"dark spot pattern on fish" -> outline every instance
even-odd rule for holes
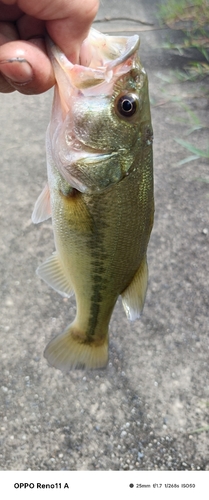
[[[111,314],[115,302],[114,300],[110,308],[109,304],[109,300],[105,300],[108,293],[109,278],[107,266],[110,256],[105,245],[105,233],[108,228],[108,224],[104,218],[105,208],[101,202],[101,197],[100,200],[100,209],[98,214],[98,204],[93,201],[93,205],[91,208],[94,214],[95,219],[99,221],[99,225],[95,225],[93,234],[89,239],[88,244],[91,255],[91,276],[92,282],[88,325],[86,335],[86,343],[96,342],[102,340],[104,329],[100,327],[103,324],[104,318],[108,318]]]
[[[92,281],[93,285],[92,288],[92,292],[90,300],[90,306],[88,327],[87,334],[87,343],[89,340],[93,340],[97,332],[97,328],[99,321],[99,316],[101,312],[101,308],[105,306],[103,304],[104,294],[106,289],[107,279],[104,278],[105,272],[105,267],[102,261],[105,257],[105,252],[101,240],[99,244],[97,242],[97,248],[92,251],[92,259],[93,263],[92,268],[93,266],[92,273]],[[100,263],[98,263],[98,255],[100,255]],[[96,257],[96,263],[95,265],[94,257]]]

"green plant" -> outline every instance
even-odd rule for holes
[[[185,138],[174,138],[175,141],[186,149],[189,154],[178,163],[178,165],[183,165],[191,161],[196,160],[203,159],[208,162],[209,158],[209,149],[207,146],[200,149],[198,140],[198,136],[194,137],[195,144],[186,140],[186,137],[203,129],[209,129],[208,125],[202,121],[192,109],[184,100],[198,99],[202,97],[208,98],[208,80],[206,80],[206,86],[203,90],[199,85],[197,93],[193,83],[200,76],[202,80],[209,76],[209,0],[165,0],[159,10],[159,15],[162,21],[167,24],[170,28],[183,31],[183,42],[180,36],[178,43],[173,43],[169,42],[163,47],[169,49],[176,49],[181,56],[188,49],[198,49],[192,52],[193,56],[197,58],[184,68],[184,71],[180,70],[173,71],[168,76],[160,73],[156,75],[162,82],[161,92],[166,97],[161,101],[155,104],[155,106],[171,103],[181,107],[181,113],[175,117],[173,116],[174,120],[185,124],[185,128],[183,133]],[[178,91],[173,93],[173,85],[175,85],[175,79],[182,83],[188,81],[190,85],[180,95]],[[198,51],[202,57],[198,59]],[[182,117],[182,110],[186,111]]]
[[[163,46],[166,48],[175,48],[181,54],[183,54],[185,50],[193,48],[198,50],[201,55],[205,60],[201,61],[193,61],[190,65],[189,69],[192,77],[203,77],[209,75],[209,0],[168,0],[166,3],[161,5],[159,9],[159,17],[166,25],[173,29],[178,29],[182,31],[184,35],[184,39],[182,43],[175,44],[170,42]]]
[[[207,26],[209,17],[209,4],[208,0],[167,0],[165,4],[161,4],[159,11],[160,16],[166,24],[173,28],[178,28],[182,29],[182,27],[190,31],[203,28],[203,31],[199,34],[203,36],[205,35],[204,28]]]
[[[179,144],[183,146],[185,148],[191,153],[193,153],[193,155],[191,155],[185,158],[179,162],[178,163],[179,166],[189,162],[197,159],[204,158],[209,159],[209,148],[206,150],[202,150],[198,148],[197,148],[190,143],[182,139],[176,138],[175,141]]]
[[[201,427],[194,430],[189,433],[191,434],[197,433],[208,432],[209,430],[209,426],[203,426],[205,427]]]

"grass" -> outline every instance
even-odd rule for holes
[[[169,42],[163,47],[170,49],[176,49],[180,54],[184,54],[187,49],[196,49],[201,57],[201,61],[197,60],[191,62],[188,69],[189,69],[191,78],[195,78],[209,76],[209,0],[166,0],[166,2],[159,7],[159,19],[173,30],[180,30],[183,34],[183,42],[178,44]]]
[[[191,434],[200,433],[204,432],[208,432],[209,430],[209,426],[204,426],[206,427],[201,427],[194,430],[189,433]]]
[[[159,9],[159,17],[161,21],[173,30],[181,30],[180,43],[173,43],[170,41],[164,45],[164,48],[177,50],[179,54],[184,55],[190,48],[190,55],[192,50],[193,60],[184,67],[184,71],[176,70],[171,74],[181,82],[186,82],[206,79],[205,97],[208,97],[209,58],[209,0],[164,0]],[[207,143],[205,148],[201,149],[187,140],[187,136],[201,130],[209,127],[208,125],[201,123],[200,119],[188,105],[183,102],[183,96],[179,101],[179,97],[171,96],[169,100],[179,103],[185,111],[185,126],[187,123],[187,129],[184,134],[184,138],[175,138],[175,141],[187,150],[187,156],[178,163],[178,165],[183,165],[191,161],[196,160],[203,159],[208,162],[209,160],[209,148]],[[164,77],[164,84],[174,83],[169,75],[166,82]],[[163,79],[162,75],[158,77]]]
[[[185,148],[191,153],[193,153],[192,155],[188,156],[179,162],[178,163],[177,165],[180,166],[191,161],[203,158],[208,159],[209,159],[209,148],[205,150],[200,150],[202,149],[197,148],[192,144],[189,142],[185,141],[182,139],[176,138],[175,141],[179,144],[183,146]]]
[[[159,11],[160,15],[167,23],[172,24],[176,22],[188,22],[192,23],[193,27],[204,27],[207,23],[208,18],[209,14],[209,5],[208,0],[167,0],[166,3],[161,5]]]

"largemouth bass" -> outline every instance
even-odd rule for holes
[[[80,65],[73,65],[51,40],[48,44],[56,79],[51,120],[48,127],[46,140],[47,154],[48,183],[36,202],[32,218],[35,224],[52,216],[56,252],[36,270],[38,275],[53,288],[64,296],[69,297],[75,292],[77,308],[76,318],[66,331],[49,342],[44,353],[49,364],[65,372],[73,368],[100,368],[106,366],[108,359],[108,327],[115,304],[120,294],[128,319],[133,320],[139,317],[143,308],[147,286],[147,265],[146,254],[153,223],[154,204],[153,197],[152,135],[147,76],[138,58],[139,36],[123,37],[106,36],[92,29],[81,47]]]

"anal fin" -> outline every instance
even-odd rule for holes
[[[58,257],[57,253],[53,253],[52,256],[47,259],[44,263],[40,265],[36,271],[37,275],[47,283],[51,287],[60,294],[65,297],[70,297],[73,295],[74,291],[72,286],[65,274],[62,266]]]
[[[50,218],[51,216],[50,195],[48,183],[47,183],[36,201],[32,215],[32,222],[35,224],[42,222]]]
[[[121,295],[123,304],[127,317],[132,321],[140,317],[144,304],[147,289],[148,275],[148,268],[146,258],[145,256],[133,278],[130,284],[124,291]]]

